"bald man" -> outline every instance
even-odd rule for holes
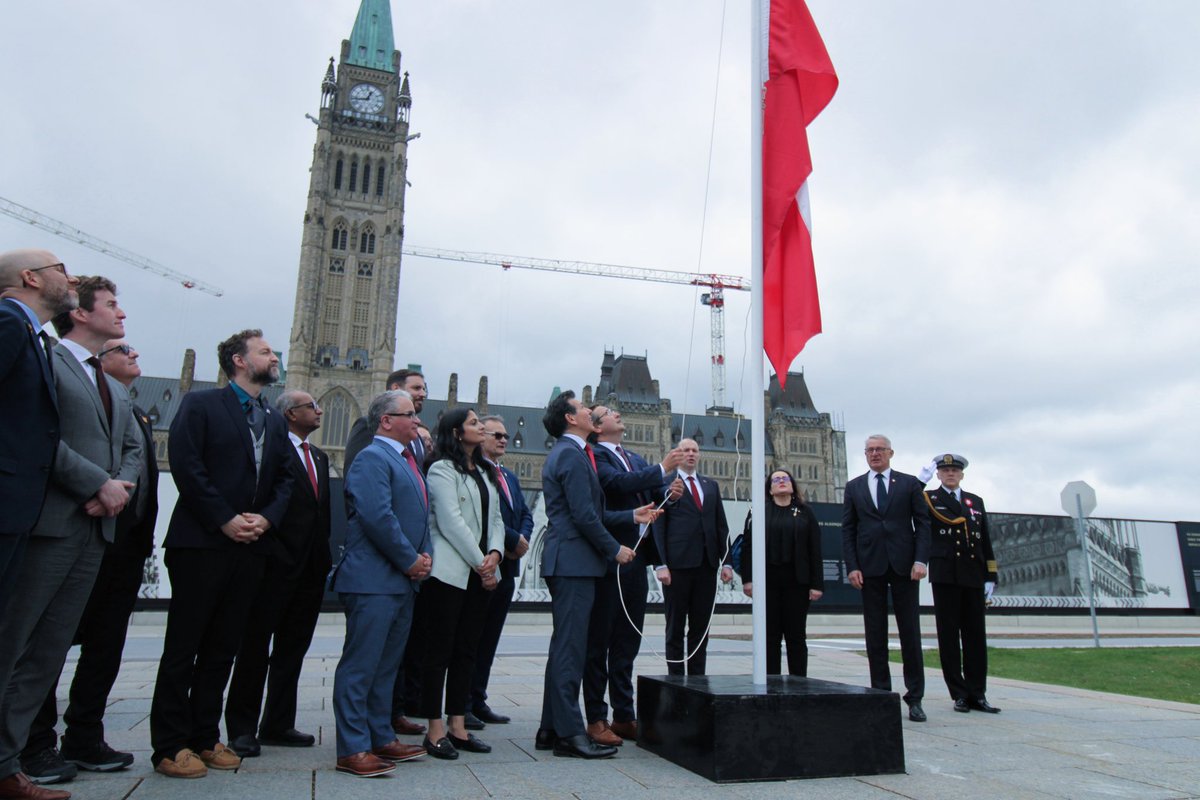
[[[0,418],[21,423],[0,425],[0,507],[6,510],[0,517],[0,615],[10,592],[30,533],[40,515],[59,439],[57,396],[49,354],[50,340],[42,331],[43,325],[58,314],[76,306],[75,278],[70,277],[60,259],[48,251],[27,249],[0,253]]]

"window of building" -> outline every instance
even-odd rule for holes
[[[364,161],[362,175],[362,191],[364,195],[369,194],[370,188],[371,172],[369,159]]]
[[[357,266],[357,275],[362,278],[369,278],[373,276],[373,262],[364,262],[360,261]]]
[[[325,311],[324,320],[331,322],[338,322],[341,318],[341,304],[342,302],[340,298],[327,298],[325,302]]]
[[[348,187],[349,191],[353,193],[357,190],[357,186],[358,166],[357,161],[352,161],[349,174],[349,183]]]
[[[722,431],[718,430],[714,437],[714,441],[713,443],[715,447],[724,447],[725,439],[724,435]]]
[[[522,432],[518,431],[515,436],[513,440],[513,444],[515,448],[519,449],[523,449],[524,441]]]
[[[369,302],[361,301],[355,301],[354,306],[353,319],[353,323],[357,325],[366,325],[369,320],[369,310],[370,306]]]
[[[385,167],[381,163],[377,169],[377,173],[375,191],[376,197],[382,197],[384,192],[385,172]]]
[[[345,260],[341,258],[330,258],[329,272],[333,274],[344,274],[345,270]]]
[[[367,327],[364,325],[352,325],[350,347],[355,348],[365,348],[367,344]],[[361,366],[356,368],[362,369]]]
[[[698,428],[691,438],[696,442],[698,446],[703,446],[704,442],[704,436],[702,432]]]
[[[346,250],[348,241],[348,231],[344,222],[340,221],[333,228],[331,244],[331,249],[336,250]]]
[[[334,190],[340,190],[342,186],[344,165],[344,160],[340,156],[336,161],[334,177]]]
[[[375,254],[376,235],[372,227],[368,225],[364,227],[363,231],[360,235],[359,246],[359,252],[365,254]]]
[[[553,437],[547,436],[545,443],[545,449],[548,450],[552,449],[555,441]]]
[[[323,411],[319,432],[320,440],[320,445],[340,448],[344,446],[347,439],[352,418],[358,416],[357,408],[345,390],[335,389],[318,401]]]

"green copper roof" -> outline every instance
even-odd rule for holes
[[[393,30],[390,9],[390,0],[362,0],[350,38],[350,51],[347,63],[387,72],[393,72],[392,58],[394,49]]]

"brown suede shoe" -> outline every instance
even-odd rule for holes
[[[426,726],[412,721],[401,715],[398,715],[392,719],[393,730],[400,735],[420,735],[426,733]]]
[[[220,770],[235,770],[240,766],[242,759],[232,750],[218,741],[211,750],[204,750],[200,752],[199,757],[202,762],[210,768]]]
[[[623,739],[633,741],[637,740],[637,720],[630,721],[615,721],[611,723],[610,728],[612,732]]]
[[[595,743],[606,746],[621,746],[623,743],[623,739],[613,732],[609,724],[606,720],[601,720],[589,724],[586,729],[587,734]]]
[[[380,758],[367,752],[362,752],[337,759],[336,770],[359,777],[375,777],[393,772],[396,768],[394,763]]]
[[[189,779],[205,777],[207,773],[207,769],[205,765],[193,751],[187,748],[183,748],[176,755],[174,759],[164,757],[155,767],[155,771],[168,777]]]
[[[372,749],[371,754],[380,758],[393,762],[403,762],[424,756],[427,752],[423,746],[406,744],[397,740],[384,746]]]
[[[0,798],[7,800],[68,800],[72,796],[69,792],[44,788],[35,784],[22,772],[17,772],[0,780]]]

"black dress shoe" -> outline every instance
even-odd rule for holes
[[[477,706],[474,710],[474,716],[488,724],[508,724],[512,719],[508,716],[497,713],[485,704]]]
[[[552,750],[557,740],[557,736],[554,730],[550,729],[539,728],[536,734],[535,741],[535,749],[542,751]]]
[[[990,705],[985,698],[983,699],[977,699],[968,701],[971,709],[977,710],[986,713],[991,713],[993,714],[1000,713],[1001,709]]]
[[[459,753],[451,743],[448,737],[442,737],[434,744],[427,735],[422,743],[427,753],[438,759],[453,760],[459,758]]]
[[[291,728],[280,732],[260,732],[259,741],[263,745],[282,747],[312,747],[315,743],[315,736]]]
[[[456,750],[478,753],[491,753],[492,747],[476,737],[474,734],[468,733],[467,738],[462,739],[450,734],[447,737]]]
[[[553,752],[555,756],[584,758],[585,759],[596,759],[612,757],[619,751],[616,747],[596,744],[585,734],[580,734],[575,736],[558,738],[554,743]]]
[[[909,705],[909,719],[914,722],[923,722],[927,721],[927,716],[919,702],[915,702]]]
[[[466,712],[464,716],[464,724],[467,730],[484,730],[486,726],[484,721],[483,721],[471,712]]]
[[[954,701],[953,711],[957,712],[964,713],[969,713],[970,707],[966,699],[964,698],[959,698]]]
[[[235,737],[230,741],[229,746],[240,758],[251,758],[261,756],[261,749],[260,742],[253,734],[245,734]]]

